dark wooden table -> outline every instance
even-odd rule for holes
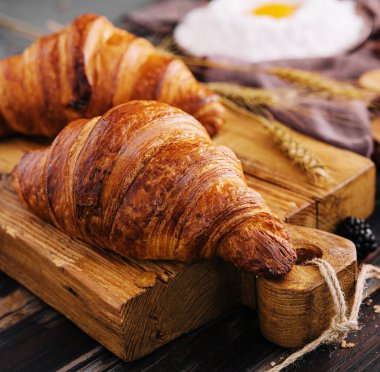
[[[114,356],[70,322],[4,274],[0,273],[0,371],[37,371],[68,370],[72,371],[87,370],[117,371],[121,370],[142,371],[146,370],[163,371],[193,370],[208,371],[227,371],[264,370],[270,367],[272,360],[277,362],[288,352],[266,340],[259,334],[256,312],[244,307],[238,307],[203,328],[181,337],[142,359],[131,363],[126,363]],[[380,303],[380,290],[372,296],[373,302],[371,306],[363,304],[361,320],[362,329],[355,334],[350,335],[349,340],[357,345],[353,348],[340,349],[339,345],[323,346],[289,369],[296,371],[310,370],[319,371],[380,371],[380,315],[374,313],[372,306]],[[20,51],[31,42],[24,36],[0,28],[0,56],[12,54]],[[28,14],[26,7],[36,6],[35,2],[15,1],[10,2],[0,1],[1,11],[7,10],[7,14],[25,21]],[[107,3],[107,11],[119,12],[124,9],[121,1],[101,2],[95,1],[97,7],[94,11],[101,13],[100,7]],[[370,221],[379,238],[380,236],[380,198],[378,196],[376,210]],[[47,12],[51,12],[51,18],[56,20],[59,9],[69,2],[57,1],[55,8],[45,9],[44,17],[48,18]],[[38,16],[38,12],[31,12],[32,24],[40,30],[44,24]],[[368,261],[380,265],[380,252],[369,257]],[[138,1],[131,1],[124,7],[137,5]],[[85,8],[90,6],[88,1],[83,1],[81,6]],[[66,14],[57,20],[65,22],[65,17],[71,16]]]
[[[258,329],[256,312],[244,307],[238,307],[203,328],[175,340],[149,355],[135,362],[126,363],[117,358],[85,334],[69,321],[39,300],[27,290],[5,275],[0,273],[0,371],[39,371],[66,370],[75,371],[86,370],[117,371],[121,370],[136,371],[177,371],[181,370],[192,371],[255,371],[267,369],[272,361],[277,361],[288,352],[263,338]],[[324,346],[309,355],[288,370],[295,371],[380,371],[380,314],[374,314],[373,304],[380,304],[380,290],[372,296],[373,302],[370,306],[364,303],[362,307],[361,330],[351,335],[348,340],[357,344],[354,348],[341,349],[339,345]],[[371,219],[371,223],[379,237],[380,235],[380,204]],[[380,252],[369,258],[372,263],[380,265]]]

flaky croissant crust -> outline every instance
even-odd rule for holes
[[[146,40],[113,26],[105,17],[87,14],[77,18],[60,32],[40,38],[20,55],[7,58],[0,61],[0,136],[13,131],[29,135],[55,136],[70,121],[83,117],[90,118],[104,113],[112,107],[135,99],[159,100],[180,108],[196,117],[205,127],[210,135],[214,135],[223,123],[223,108],[216,95],[197,82],[183,62],[177,59],[160,55],[154,47]]]
[[[49,148],[28,153],[22,159],[14,171],[14,184],[21,200],[30,210],[74,237],[78,237],[89,243],[113,250],[124,256],[132,256],[145,259],[159,259],[190,260],[220,256],[242,269],[262,275],[280,275],[289,271],[296,258],[287,232],[281,220],[271,213],[260,195],[246,185],[240,162],[232,151],[211,141],[205,129],[194,118],[180,110],[165,104],[152,101],[133,101],[110,110],[102,116],[88,120],[82,119],[73,122],[62,131]]]

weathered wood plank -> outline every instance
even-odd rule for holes
[[[41,310],[44,306],[42,302],[37,299],[31,294],[26,290],[20,287],[16,287],[18,288],[13,292],[4,298],[0,298],[0,331],[9,327]]]
[[[50,305],[66,315],[89,334],[124,359],[133,359],[145,354],[183,333],[196,328],[219,315],[241,301],[240,277],[239,272],[220,260],[206,261],[186,265],[178,262],[152,263],[131,261],[115,254],[92,247],[69,237],[25,210],[17,199],[17,195],[3,187],[0,191],[0,269],[11,275]],[[164,280],[159,279],[163,268],[170,273]],[[154,280],[148,283],[144,280],[148,272],[153,275]],[[185,315],[190,311],[192,316]]]
[[[70,325],[70,322],[49,308],[46,308],[26,318],[1,332],[0,345],[0,370],[5,366],[8,371],[20,370],[35,371],[46,370],[52,370],[66,364],[76,356],[79,356],[96,346],[96,342],[75,327]],[[41,369],[41,364],[45,367]]]

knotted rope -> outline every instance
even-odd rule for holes
[[[357,279],[353,304],[350,314],[348,316],[347,304],[341,287],[335,271],[331,264],[324,260],[317,258],[307,263],[307,265],[314,265],[318,267],[330,291],[333,301],[335,314],[331,320],[329,327],[316,339],[312,341],[299,350],[290,355],[281,363],[272,368],[267,372],[277,372],[292,364],[296,361],[317,348],[321,345],[331,343],[342,341],[347,337],[348,333],[359,329],[358,319],[360,307],[363,300],[365,286],[368,279],[375,279],[380,280],[380,268],[369,264],[363,265]]]

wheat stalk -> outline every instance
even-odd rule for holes
[[[179,55],[175,49],[176,45],[173,36],[170,34],[161,39],[161,40],[156,46],[157,51],[162,55],[167,55],[177,57],[177,58],[182,56],[180,55]]]
[[[221,97],[224,103],[235,110],[249,116],[264,127],[268,132],[274,142],[286,157],[295,165],[300,169],[318,186],[325,185],[331,182],[332,178],[324,165],[318,158],[318,157],[309,150],[296,139],[291,131],[281,123],[271,118],[266,117],[262,110],[260,115],[253,112],[239,105],[226,97]]]
[[[278,121],[264,117],[262,107],[276,107],[280,106],[284,107],[289,106],[289,98],[293,98],[298,95],[293,90],[287,89],[285,94],[280,94],[276,92],[242,86],[237,84],[233,84],[224,82],[215,82],[205,84],[210,89],[221,96],[225,104],[246,115],[250,116],[267,130],[274,142],[278,147],[292,163],[307,174],[316,185],[321,185],[330,182],[332,179],[322,162],[311,152],[307,149],[297,140],[289,129]],[[246,70],[245,67],[241,69],[236,66],[232,66],[216,63],[212,63],[204,59],[179,55],[175,49],[175,42],[171,36],[162,40],[157,47],[160,53],[163,55],[180,58],[187,64],[194,64],[200,66],[224,68],[235,70]],[[248,68],[250,72],[256,71],[260,73],[260,69]],[[311,80],[303,77],[304,80]]]
[[[266,70],[266,72],[275,76],[285,81],[302,87],[330,98],[335,98],[355,100],[361,100],[366,98],[367,92],[348,83],[338,81],[333,79],[327,78],[316,72],[306,71],[291,68],[281,67],[274,67]]]
[[[270,107],[296,113],[307,117],[312,114],[313,107],[308,107],[315,97],[314,95],[303,92],[296,89],[289,88],[281,89],[277,88],[269,90],[258,88],[254,88],[226,82],[213,82],[211,83],[203,83],[209,88],[219,95],[229,99],[237,104],[246,108],[251,111],[256,112],[258,107]],[[333,111],[325,111],[321,106],[320,115],[326,117],[326,119],[337,123],[346,121],[347,117],[342,113],[336,113]]]
[[[273,92],[266,90],[257,88],[252,88],[226,82],[213,82],[204,84],[210,89],[219,95],[230,99],[235,102],[248,108],[252,106],[275,106],[279,101],[277,94]]]
[[[278,93],[255,88],[245,87],[240,85],[220,82],[222,83],[210,83],[206,84],[208,88],[220,95],[225,103],[235,109],[253,117],[258,122],[264,126],[271,136],[274,142],[286,156],[289,159],[299,168],[309,175],[316,184],[321,184],[326,182],[330,177],[325,168],[318,158],[308,150],[298,141],[294,137],[291,131],[281,123],[275,120],[266,118],[267,113],[262,109],[265,107],[274,107],[284,105],[284,101]]]
[[[288,88],[276,88],[269,90],[258,88],[253,88],[227,82],[213,82],[211,83],[203,83],[209,88],[219,95],[229,99],[239,105],[246,108],[251,111],[256,112],[259,107],[270,107],[283,110],[304,116],[306,118],[313,114],[315,95],[296,89]],[[321,104],[318,111],[320,115],[330,121],[338,125],[347,121],[349,113],[343,111],[325,110]],[[368,107],[374,110],[380,108],[380,103],[374,103],[373,99]],[[338,102],[341,105],[350,104],[350,100]]]
[[[213,68],[249,73],[264,73],[276,76],[280,79],[298,86],[325,97],[338,99],[357,100],[363,100],[368,103],[372,100],[374,95],[370,93],[367,89],[359,88],[349,83],[325,77],[316,72],[308,71],[285,67],[276,67],[268,68],[257,66],[239,66],[217,61],[208,60],[208,59],[190,56],[185,55],[178,50],[173,36],[170,35],[162,39],[157,48],[161,54],[181,59],[188,65]]]
[[[368,102],[374,97],[368,90],[354,86],[352,84],[325,77],[316,72],[301,70],[293,68],[281,67],[277,67],[267,68],[258,66],[242,65],[234,65],[218,61],[208,60],[209,59],[185,55],[179,51],[172,36],[167,36],[156,46],[159,52],[163,55],[169,56],[181,59],[185,63],[191,66],[206,67],[248,73],[264,73],[276,76],[282,80],[308,90],[318,95],[330,98],[353,100],[363,100]]]

